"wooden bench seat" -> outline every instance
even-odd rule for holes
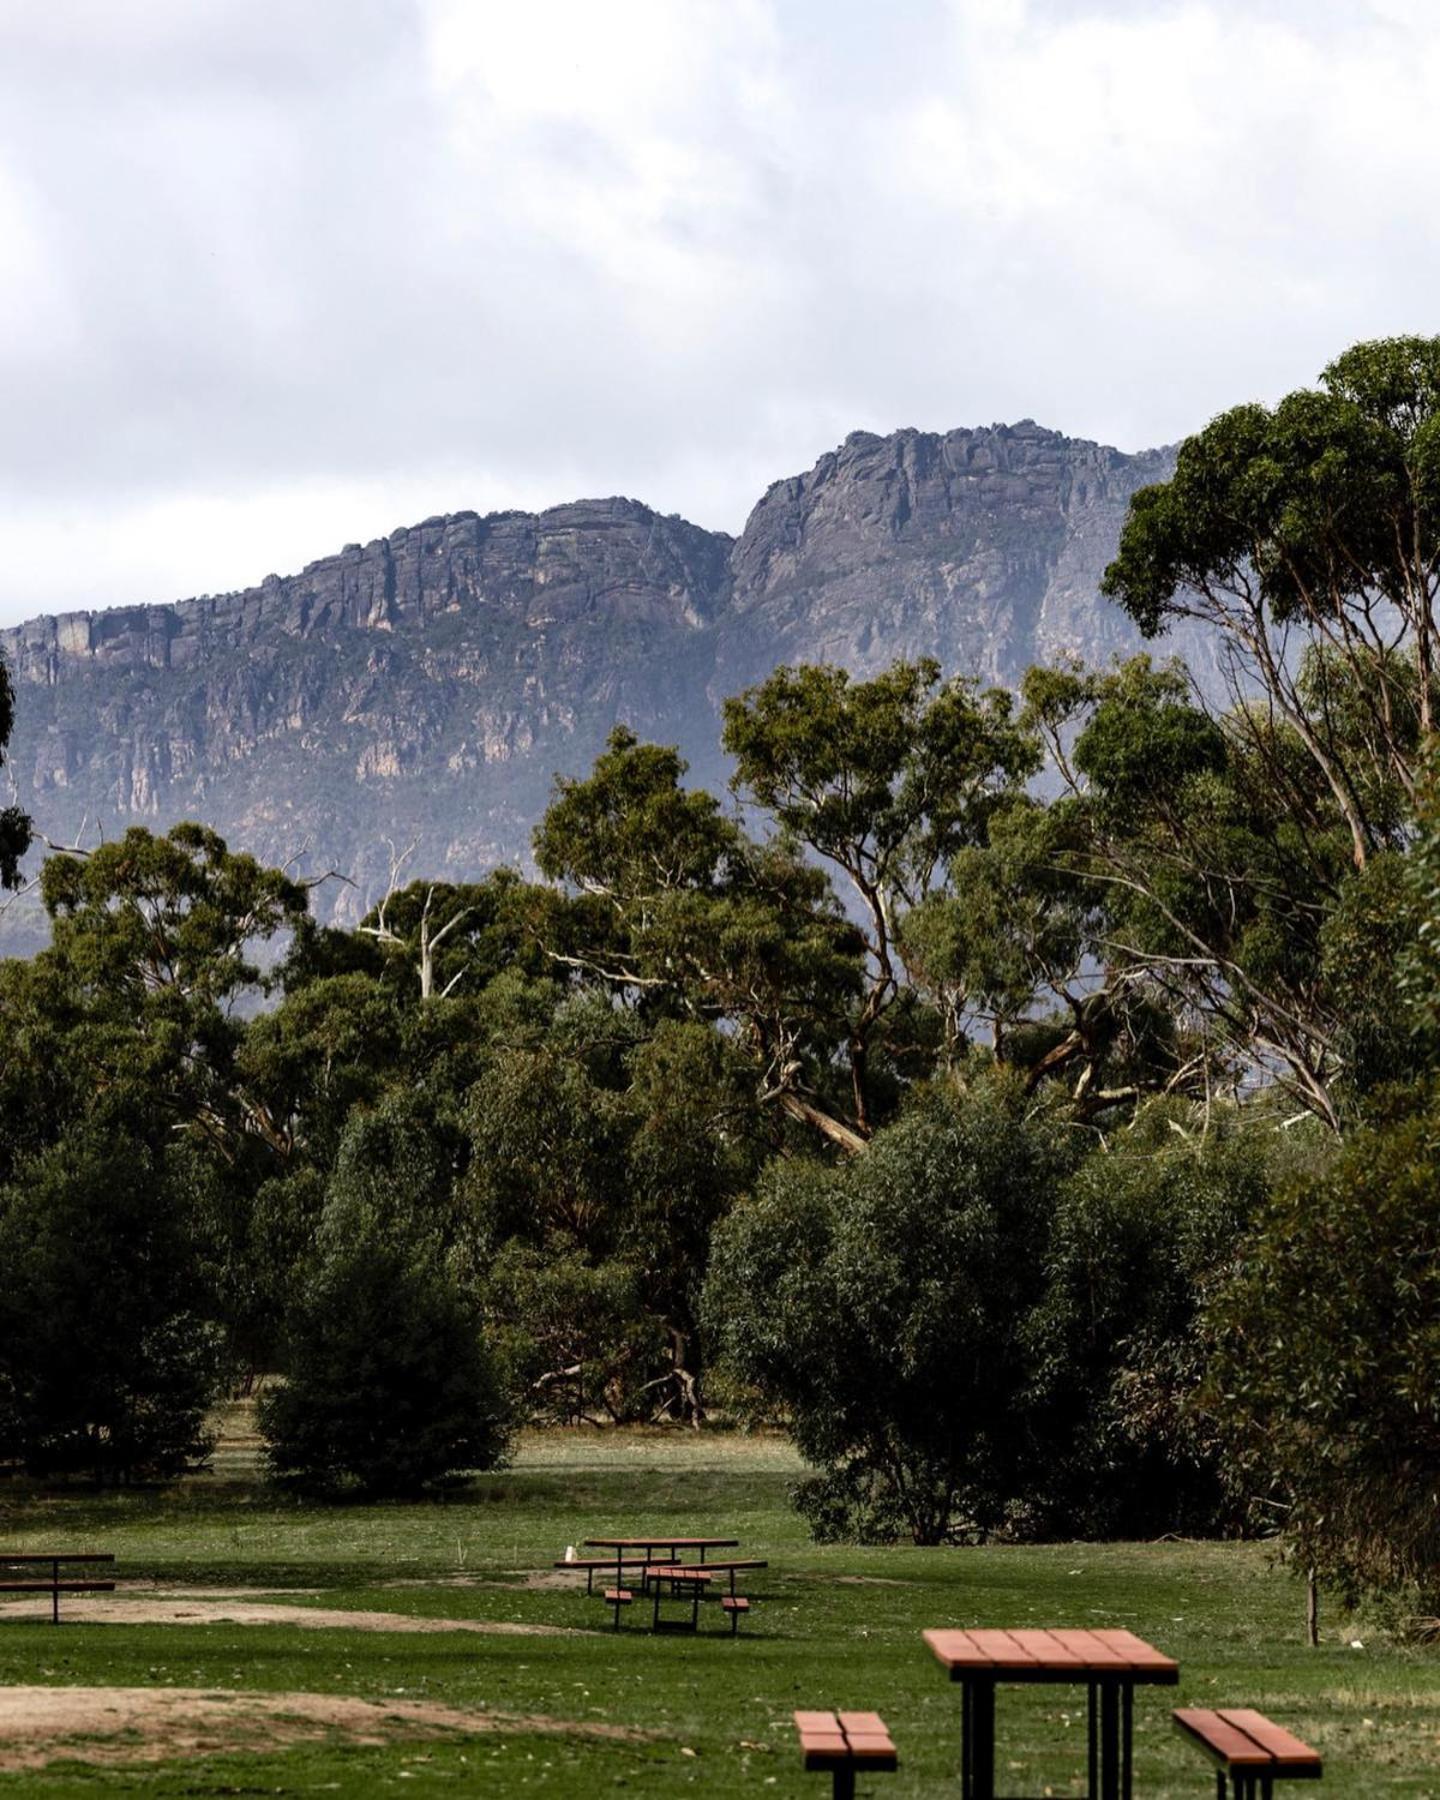
[[[613,1615],[613,1628],[618,1630],[622,1608],[633,1603],[634,1595],[630,1590],[622,1588],[609,1588],[604,1591],[604,1600],[606,1605],[611,1607]]]
[[[557,1559],[552,1566],[558,1570],[562,1569],[586,1572],[587,1593],[593,1593],[593,1579],[597,1572],[615,1571],[618,1575],[625,1568],[643,1568],[647,1559],[640,1557],[627,1557],[619,1558],[612,1556],[608,1558],[589,1558]]]
[[[877,1713],[796,1711],[794,1717],[806,1772],[831,1772],[835,1800],[853,1800],[857,1772],[893,1771],[898,1768],[898,1754],[883,1721]]]
[[[1227,1774],[1235,1800],[1270,1799],[1276,1779],[1320,1779],[1324,1770],[1321,1756],[1283,1727],[1278,1726],[1254,1709],[1229,1708],[1225,1709],[1176,1709],[1172,1718],[1181,1734],[1204,1751],[1217,1766],[1217,1795],[1224,1800]]]
[[[731,1594],[722,1596],[720,1603],[723,1610],[730,1617],[732,1637],[738,1633],[739,1618],[750,1610],[751,1601],[745,1597]]]

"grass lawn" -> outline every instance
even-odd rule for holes
[[[241,1448],[220,1456],[216,1475],[159,1494],[28,1496],[0,1488],[0,1541],[7,1549],[104,1547],[117,1553],[116,1578],[191,1590],[301,1590],[267,1597],[307,1607],[576,1628],[574,1635],[498,1635],[228,1623],[44,1623],[0,1617],[0,1683],[349,1696],[635,1728],[636,1736],[601,1741],[532,1729],[412,1736],[366,1745],[335,1738],[285,1744],[285,1720],[241,1753],[182,1744],[169,1759],[96,1766],[73,1759],[0,1776],[0,1795],[124,1792],[170,1796],[447,1791],[463,1781],[477,1792],[829,1794],[828,1778],[802,1774],[789,1717],[795,1706],[879,1709],[896,1737],[903,1767],[860,1786],[886,1798],[958,1791],[959,1695],[919,1641],[927,1625],[1126,1625],[1180,1660],[1181,1688],[1138,1692],[1136,1792],[1148,1796],[1213,1796],[1209,1766],[1169,1728],[1173,1704],[1253,1704],[1273,1714],[1326,1754],[1325,1796],[1440,1796],[1440,1652],[1395,1647],[1330,1612],[1321,1649],[1304,1647],[1302,1589],[1261,1547],[1184,1543],[931,1550],[811,1546],[785,1500],[798,1465],[783,1441],[720,1435],[562,1432],[528,1438],[514,1467],[446,1505],[319,1508],[280,1501],[255,1484]],[[747,1581],[756,1604],[737,1642],[720,1633],[718,1606],[707,1606],[700,1636],[650,1636],[639,1600],[618,1635],[598,1597],[528,1580],[585,1537],[653,1530],[736,1536],[772,1566]],[[999,1766],[1006,1793],[1082,1793],[1085,1737],[1083,1689],[1001,1689]]]

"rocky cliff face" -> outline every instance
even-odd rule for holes
[[[774,484],[753,512],[734,553],[735,596],[720,625],[712,695],[723,698],[785,660],[825,660],[871,674],[901,654],[934,656],[946,669],[1013,686],[1030,664],[1072,654],[1098,662],[1135,645],[1136,637],[1122,613],[1098,598],[1098,578],[1115,551],[1129,498],[1138,486],[1167,478],[1173,461],[1165,450],[1130,456],[1096,444],[1072,440],[1027,421],[1014,426],[936,434],[907,430],[884,437],[855,432],[807,474]]]
[[[1129,456],[1025,424],[980,431],[854,435],[805,475],[775,484],[759,503],[738,542],[624,499],[579,502],[542,513],[437,517],[239,594],[37,620],[0,635],[17,683],[17,723],[9,759],[19,799],[52,841],[199,816],[262,857],[342,870],[353,882],[324,890],[339,917],[358,917],[383,887],[394,846],[416,845],[411,868],[458,880],[504,860],[523,860],[555,772],[583,773],[617,720],[684,749],[700,779],[718,779],[718,702],[785,660],[831,660],[868,674],[901,655],[933,654],[947,670],[1012,683],[1030,662],[1068,652],[1097,660],[1137,643],[1127,621],[1096,594],[1133,490],[1169,473],[1166,452]],[[1208,670],[1206,645],[1184,646]]]

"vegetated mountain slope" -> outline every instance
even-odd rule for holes
[[[19,798],[53,842],[198,816],[262,858],[342,870],[355,884],[327,886],[323,906],[353,920],[384,890],[392,849],[415,844],[411,870],[457,880],[525,856],[556,772],[583,773],[617,720],[684,750],[698,779],[719,781],[718,702],[785,660],[831,660],[868,674],[902,655],[933,654],[947,670],[1013,683],[1030,662],[1068,653],[1099,661],[1138,642],[1126,619],[1096,593],[1133,489],[1169,473],[1168,453],[1124,454],[1026,424],[970,432],[855,434],[807,474],[774,485],[758,504],[738,542],[622,499],[577,502],[541,513],[438,517],[235,595],[37,620],[0,635],[17,680],[18,714],[10,761]],[[1213,680],[1207,646],[1183,646]],[[0,928],[20,948],[14,913]]]

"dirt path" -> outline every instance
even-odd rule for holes
[[[345,1696],[305,1693],[254,1694],[196,1689],[20,1686],[0,1689],[0,1771],[34,1770],[61,1759],[108,1765],[244,1751],[260,1752],[298,1743],[330,1739],[365,1745],[429,1738],[451,1733],[527,1732],[616,1741],[637,1741],[655,1735],[604,1724],[461,1709],[423,1701],[373,1701]]]
[[[62,1602],[62,1626],[68,1623],[289,1625],[309,1629],[345,1628],[368,1631],[419,1633],[464,1632],[468,1633],[549,1637],[584,1635],[572,1628],[536,1623],[440,1618],[396,1613],[307,1606],[235,1598],[143,1595],[132,1592],[77,1598],[66,1596]],[[0,1604],[0,1618],[50,1618],[50,1599],[44,1597]]]

